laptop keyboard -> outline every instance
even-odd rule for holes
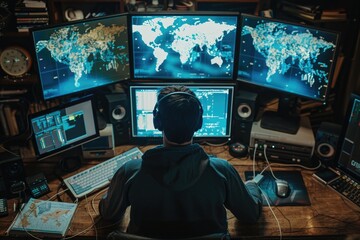
[[[359,207],[360,207],[360,184],[353,180],[349,177],[345,175],[342,176],[329,183],[329,186],[335,190],[349,200]]]

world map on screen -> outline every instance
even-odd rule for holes
[[[268,89],[272,89],[277,90],[277,93],[288,94],[322,101],[326,100],[329,87],[331,83],[335,66],[339,37],[337,32],[316,27],[296,23],[281,21],[269,18],[263,18],[255,16],[242,16],[241,21],[241,32],[239,42],[240,47],[239,52],[238,70],[237,80]]]
[[[303,81],[308,81],[311,87],[315,80],[314,76],[316,76],[322,81],[328,82],[327,70],[321,70],[318,66],[322,68],[327,68],[328,64],[318,60],[318,56],[330,49],[334,49],[335,45],[331,42],[326,41],[319,37],[314,36],[311,32],[298,32],[294,31],[288,34],[285,24],[271,22],[257,25],[255,28],[248,26],[244,26],[241,35],[243,36],[249,34],[251,35],[253,41],[253,45],[257,52],[261,54],[266,59],[265,63],[268,68],[266,79],[267,83],[272,81],[272,77],[275,73],[284,74],[289,70],[291,66],[296,64],[303,73],[301,77]]]
[[[154,76],[161,76],[197,78],[223,75],[228,77],[232,75],[236,32],[236,18],[211,18],[202,16],[192,17],[166,16],[138,19],[133,20],[132,30],[133,32],[133,42],[135,66],[135,74],[141,77]]]
[[[59,63],[65,64],[74,75],[74,87],[80,87],[80,80],[83,75],[91,73],[95,65],[97,66],[97,71],[101,71],[106,72],[110,70],[121,71],[122,66],[128,65],[128,57],[127,48],[125,45],[116,43],[122,34],[126,33],[127,29],[125,26],[119,26],[115,25],[107,26],[99,23],[96,27],[90,26],[72,26],[60,28],[52,33],[47,40],[41,40],[36,43],[36,52],[38,53],[45,49],[50,52],[52,59]]]

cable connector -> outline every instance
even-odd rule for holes
[[[258,186],[263,179],[264,177],[262,174],[258,174],[252,179],[253,183],[254,181]]]

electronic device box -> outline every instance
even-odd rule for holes
[[[300,127],[296,134],[290,134],[282,132],[265,129],[261,127],[261,120],[253,123],[251,133],[249,149],[251,158],[254,156],[255,144],[257,144],[256,153],[255,155],[256,159],[265,160],[264,144],[266,147],[266,156],[270,162],[277,162],[289,164],[298,164],[310,167],[314,165],[311,159],[314,152],[315,138],[308,118],[301,118]]]

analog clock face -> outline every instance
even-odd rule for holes
[[[0,65],[3,71],[7,74],[14,77],[18,77],[23,75],[29,71],[32,62],[31,57],[29,53],[26,49],[19,47],[8,47],[1,52],[0,59]]]

